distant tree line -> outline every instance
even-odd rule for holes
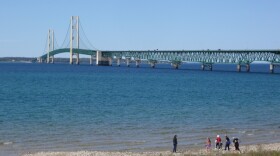
[[[0,57],[0,62],[33,62],[37,59],[36,58],[28,57]]]

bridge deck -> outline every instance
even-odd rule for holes
[[[250,63],[254,61],[280,62],[280,49],[275,50],[224,50],[218,49],[220,50],[130,50],[132,51],[126,50],[107,50],[101,51],[103,57],[109,57],[114,59],[118,58],[123,59],[129,58],[132,60],[150,60],[169,61],[192,62],[197,62],[220,63],[238,63],[245,62]],[[73,53],[77,53],[87,55],[96,56],[97,50],[79,49],[73,49]],[[57,54],[69,52],[71,48],[65,48],[61,49],[57,49],[49,53],[50,57]],[[44,55],[39,58],[45,59],[47,58],[47,54]]]

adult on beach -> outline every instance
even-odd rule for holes
[[[217,135],[217,137],[215,141],[216,143],[216,148],[218,149],[222,148],[222,141],[219,135]]]
[[[176,152],[177,150],[177,142],[178,144],[177,139],[177,135],[175,135],[173,139],[173,152]]]
[[[233,142],[235,147],[235,151],[236,150],[240,151],[239,147],[239,143],[238,138],[234,137],[233,138]]]
[[[230,148],[230,140],[228,136],[226,134],[225,138],[226,138],[225,151],[227,148],[229,152]]]

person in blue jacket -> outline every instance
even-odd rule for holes
[[[177,135],[175,135],[173,139],[173,152],[176,152],[177,150],[177,142],[178,144],[177,139]]]
[[[230,140],[228,136],[225,136],[226,138],[225,151],[226,149],[230,150],[230,144],[231,144]]]

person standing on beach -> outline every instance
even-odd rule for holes
[[[176,154],[177,146],[177,135],[175,135],[173,139],[173,152],[175,152]]]
[[[222,149],[222,141],[219,135],[217,135],[217,137],[215,141],[216,143],[216,148],[220,149],[221,147]]]
[[[210,148],[211,150],[211,141],[209,137],[206,139],[206,146],[205,144],[206,147],[207,152]]]
[[[235,151],[236,150],[240,151],[239,147],[239,143],[238,138],[233,137],[233,142],[235,147]]]
[[[226,137],[225,151],[227,148],[229,152],[230,148],[230,140],[226,134],[225,139]]]

